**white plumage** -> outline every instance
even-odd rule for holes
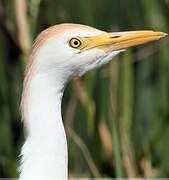
[[[87,26],[74,24],[61,24],[50,28],[41,33],[34,44],[27,68],[24,84],[22,99],[22,109],[23,117],[27,133],[27,137],[21,153],[22,157],[20,169],[20,180],[44,180],[67,179],[68,175],[68,158],[66,137],[61,115],[61,106],[62,98],[66,84],[74,77],[83,75],[86,72],[109,62],[113,57],[126,48],[137,45],[160,39],[166,35],[164,33],[149,31],[143,31],[119,33],[107,33]],[[74,41],[79,41],[74,44],[69,44],[72,37]],[[76,46],[80,43],[78,47]]]

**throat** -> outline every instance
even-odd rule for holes
[[[65,133],[61,115],[61,103],[64,89],[64,85],[59,83],[59,81],[51,81],[40,76],[33,79],[30,84],[28,89],[29,95],[23,104],[24,104],[24,116],[26,120],[26,125],[28,133],[25,143],[22,149],[22,157],[20,171],[21,169],[20,179],[25,180],[31,180],[36,177],[37,180],[56,179],[60,178],[63,179],[67,179],[67,166],[68,160],[67,149],[67,145]]]

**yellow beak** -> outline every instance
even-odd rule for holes
[[[148,43],[154,41],[156,41],[167,36],[167,34],[162,32],[150,31],[129,31],[127,32],[108,33],[105,33],[101,35],[87,38],[82,38],[84,43],[82,50],[85,50],[98,47],[96,48],[102,49],[106,52],[108,52],[120,50],[139,45]]]

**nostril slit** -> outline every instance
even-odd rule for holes
[[[118,38],[122,36],[118,35],[117,36],[113,36],[110,38],[114,39],[112,38]]]

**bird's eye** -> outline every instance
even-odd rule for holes
[[[69,45],[74,48],[80,48],[83,44],[83,43],[80,39],[76,37],[77,38],[73,38],[69,41]]]

